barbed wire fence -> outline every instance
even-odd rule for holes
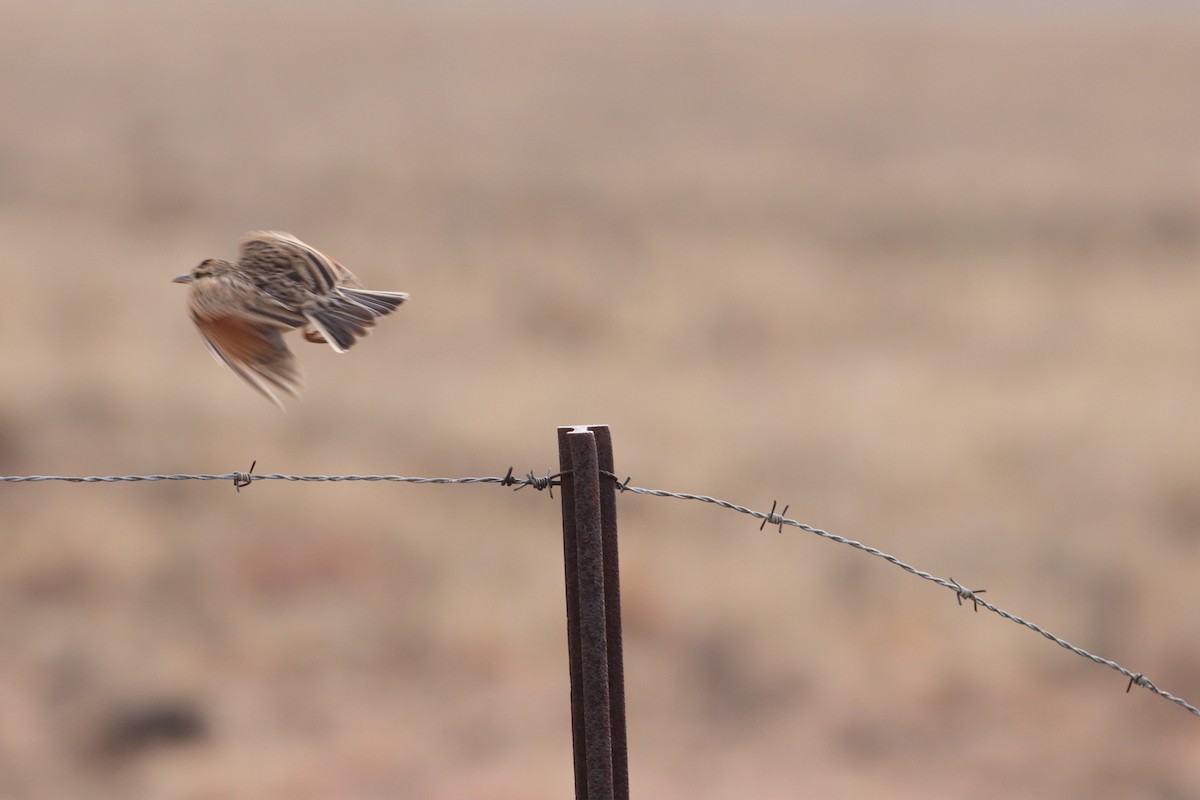
[[[632,486],[630,477],[622,480],[612,472],[602,472],[620,493],[705,503],[761,520],[759,527],[776,526],[782,534],[784,527],[792,527],[879,558],[911,575],[952,591],[961,606],[965,600],[975,612],[983,609],[1038,634],[1074,654],[1115,671],[1128,679],[1126,693],[1136,685],[1200,717],[1200,708],[1182,698],[1158,687],[1142,673],[1134,671],[1112,660],[1090,652],[1037,624],[980,597],[987,589],[968,588],[951,577],[942,578],[907,563],[895,556],[853,539],[787,517],[788,505],[778,512],[775,502],[769,511],[762,511],[708,495]],[[380,474],[360,475],[297,475],[274,473],[253,473],[253,463],[249,471],[218,474],[167,474],[84,476],[33,475],[25,476],[0,476],[0,483],[63,482],[77,484],[171,481],[229,481],[238,491],[260,481],[317,482],[393,482],[424,485],[456,485],[493,484],[518,490],[528,487],[552,492],[560,483],[563,472],[549,472],[540,476],[531,471],[518,478],[510,466],[505,476],[458,477],[424,477]]]

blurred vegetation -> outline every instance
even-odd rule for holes
[[[987,597],[1195,702],[1200,693],[1194,565],[1200,554],[1200,336],[1200,124],[1196,17],[1180,5],[1005,11],[932,6],[655,4],[584,10],[563,4],[27,2],[0,6],[0,230],[6,291],[0,295],[0,474],[105,474],[258,471],[478,476],[556,464],[555,425],[600,422],[613,426],[618,471],[644,486],[708,493],[757,507],[787,501],[792,515],[989,591]],[[481,487],[258,483],[237,495],[225,484],[0,487],[0,795],[11,798],[562,798],[571,785],[558,508],[546,495]],[[633,793],[647,797],[1182,797],[1199,793],[1194,718],[1011,626],[958,609],[950,597],[854,552],[794,533],[763,535],[749,519],[666,500],[620,499]],[[308,391],[282,415],[206,355],[170,279],[206,257],[232,257],[239,235],[263,227],[290,231],[341,260],[373,288],[411,291],[412,301],[345,357],[296,341]]]

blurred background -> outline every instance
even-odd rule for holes
[[[963,585],[1195,703],[1200,699],[1200,424],[1200,111],[1196,108],[1200,21],[1190,4],[780,3],[632,3],[610,8],[551,2],[4,2],[0,7],[0,269],[0,475],[244,471],[309,474],[500,475],[556,465],[556,425],[611,424],[619,473],[641,486],[711,494],[760,509],[787,502],[790,516],[870,544]],[[564,798],[572,791],[558,499],[490,486],[257,483],[237,494],[228,483],[0,484],[0,795],[7,798]],[[620,497],[632,786],[634,797],[1177,798],[1200,795],[1200,723],[1186,712],[1014,625],[957,606],[952,595],[849,548],[697,503]],[[207,355],[170,279],[207,257],[232,257],[245,231],[288,230],[343,262],[373,288],[409,291],[413,299],[345,357],[294,339],[309,389],[282,414]]]

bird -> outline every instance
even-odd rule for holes
[[[333,350],[342,354],[375,325],[377,319],[393,312],[408,298],[408,293],[370,290],[344,266],[289,233],[274,231],[254,231],[241,238],[237,261],[209,258],[172,281],[189,286],[188,305],[190,315],[211,354],[283,411],[279,392],[298,397],[303,381],[294,355],[282,335],[301,327],[304,339],[313,343],[328,343]]]

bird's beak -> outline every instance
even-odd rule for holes
[[[176,283],[187,284],[191,283],[193,279],[191,275],[186,273],[173,278],[172,282]]]

